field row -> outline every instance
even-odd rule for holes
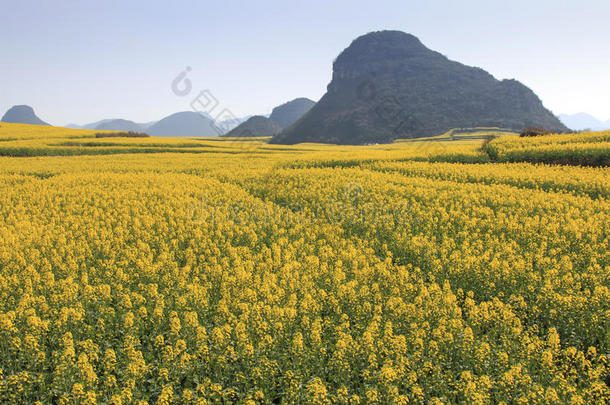
[[[98,401],[210,400],[271,402],[280,397],[297,402],[515,401],[604,403],[608,398],[606,354],[610,346],[609,230],[608,203],[604,198],[553,193],[504,185],[471,184],[352,168],[252,169],[203,175],[139,173],[56,174],[48,178],[3,176],[2,197],[0,325],[4,399],[11,401],[83,401],[95,397]]]

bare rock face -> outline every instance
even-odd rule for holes
[[[317,142],[343,144],[361,144],[390,142],[398,138],[413,138],[434,136],[455,128],[482,127],[496,127],[518,130],[534,125],[556,132],[568,130],[543,104],[531,90],[516,80],[498,80],[482,69],[463,65],[425,47],[415,36],[397,31],[381,31],[367,34],[358,38],[338,56],[333,65],[333,76],[326,93],[303,118],[273,138],[272,143],[291,144],[305,142]]]
[[[35,113],[32,107],[25,105],[17,105],[10,108],[4,115],[0,121],[10,123],[20,123],[36,125],[50,125],[39,118]]]

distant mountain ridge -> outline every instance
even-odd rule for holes
[[[65,127],[77,129],[94,129],[98,126],[107,122],[113,121],[116,119],[114,118],[110,119],[104,119],[91,123],[81,125],[72,123],[64,125]]]
[[[68,124],[64,127],[81,129],[145,132],[152,136],[167,137],[213,137],[228,133],[249,121],[248,125],[242,127],[239,132],[233,132],[232,136],[272,136],[277,134],[283,127],[275,121],[270,119],[266,116],[249,116],[238,118],[234,118],[216,122],[208,114],[191,111],[185,111],[172,114],[160,120],[146,123],[138,123],[127,119],[109,118],[86,124]],[[300,118],[315,103],[307,98],[297,98],[273,109],[273,114],[276,120],[288,126]],[[43,125],[49,125],[38,118],[29,106],[13,106],[5,115],[3,120],[7,122],[19,122]]]
[[[540,126],[557,133],[568,130],[543,104],[531,90],[516,80],[498,80],[482,69],[463,65],[425,47],[415,36],[398,31],[381,31],[367,34],[356,39],[333,62],[333,76],[326,93],[300,120],[273,138],[272,143],[291,144],[303,142],[316,142],[344,144],[386,143],[398,138],[417,138],[437,135],[454,128],[479,127],[497,127],[519,130],[529,126]]]
[[[610,129],[610,120],[604,122],[589,114],[585,113],[578,113],[574,114],[561,114],[557,117],[568,127],[573,130],[578,131],[585,130],[589,129],[595,131],[607,130]]]
[[[105,119],[92,123],[82,125],[72,124],[65,125],[67,127],[85,129],[145,132],[152,136],[163,137],[213,137],[217,136],[222,132],[219,126],[216,125],[209,115],[199,113],[192,111],[185,111],[172,114],[161,119],[162,120],[143,123],[138,123],[130,120],[122,119]]]
[[[51,125],[44,121],[39,118],[35,113],[32,107],[25,105],[16,105],[7,110],[0,121],[10,123],[19,123],[37,125]]]

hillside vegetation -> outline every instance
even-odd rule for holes
[[[406,139],[391,144],[362,147],[303,144],[293,146],[267,145],[267,139],[95,138],[95,131],[0,123],[0,262],[0,403],[120,404],[287,403],[342,404],[395,403],[542,403],[607,404],[610,400],[610,234],[610,168],[510,162],[511,151],[534,156],[539,148],[555,149],[572,163],[582,151],[565,145],[588,145],[610,155],[606,133],[525,138],[491,129],[452,131],[428,142]],[[484,148],[481,143],[491,135],[498,136]]]

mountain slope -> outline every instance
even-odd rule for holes
[[[267,117],[261,116],[253,116],[223,136],[230,137],[256,137],[273,136],[279,133],[282,128],[276,123]]]
[[[50,125],[39,118],[35,113],[32,107],[25,105],[17,105],[10,108],[4,115],[0,121],[10,123],[19,123],[37,125]]]
[[[427,48],[414,36],[398,31],[380,31],[359,37],[337,57],[333,65],[333,76],[326,93],[302,119],[275,137],[273,143],[293,144],[303,142],[318,142],[344,144],[360,144],[389,142],[398,138],[412,138],[434,136],[455,128],[478,127],[499,127],[517,130],[530,126],[540,126],[553,131],[568,130],[551,112],[544,108],[538,97],[527,87],[515,80],[499,81],[484,70],[463,65]]]
[[[279,125],[282,128],[286,128],[294,123],[308,112],[315,104],[315,102],[306,98],[297,98],[274,108],[269,118]]]
[[[213,120],[198,113],[190,111],[176,113],[164,118],[147,128],[146,131],[150,136],[169,137],[214,137],[219,135],[218,130]]]

